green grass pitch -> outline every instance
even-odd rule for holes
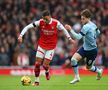
[[[95,76],[81,76],[81,81],[79,83],[72,85],[74,84],[69,84],[69,83],[73,78],[73,76],[69,75],[65,75],[67,76],[52,76],[50,80],[48,81],[46,80],[44,76],[40,76],[40,86],[36,87],[29,85],[31,86],[22,86],[21,83],[21,76],[0,76],[0,90],[108,90],[108,76],[103,76],[101,80],[97,81],[95,78]],[[32,76],[29,77],[33,80],[31,81],[34,81],[34,77]]]

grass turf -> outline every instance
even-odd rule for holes
[[[40,80],[40,86],[36,87],[29,85],[31,86],[22,86],[21,83],[21,76],[0,76],[0,90],[108,90],[108,76],[103,76],[101,80],[97,81],[95,78],[95,76],[81,76],[81,81],[79,83],[72,85],[74,84],[69,84],[69,80],[70,82],[73,78],[73,76],[67,75],[65,76],[52,76],[50,80],[48,82],[43,75],[42,77],[41,75]],[[33,80],[31,81],[34,81],[34,77],[32,76],[29,77]]]

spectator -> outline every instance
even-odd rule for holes
[[[2,47],[0,47],[0,66],[9,66],[10,59],[7,54],[5,49],[2,45]]]
[[[4,49],[5,47],[9,54],[7,54],[9,58],[13,57],[14,55],[15,47],[17,47],[17,42],[16,40],[19,33],[22,28],[32,21],[30,20],[35,20],[33,21],[40,19],[40,12],[45,9],[50,9],[52,16],[53,17],[63,22],[63,23],[67,23],[73,26],[73,28],[79,29],[80,27],[80,20],[79,15],[80,11],[86,8],[90,9],[93,14],[95,14],[92,21],[97,22],[98,27],[101,28],[102,35],[99,37],[98,38],[99,41],[97,43],[98,45],[101,44],[102,49],[107,47],[106,43],[108,36],[107,32],[108,30],[108,19],[107,21],[108,15],[108,0],[69,0],[30,0],[0,0],[0,39],[0,46],[5,46]],[[29,59],[30,57],[31,59],[32,55],[31,52],[35,53],[34,48],[36,48],[36,44],[34,47],[33,45],[37,43],[37,37],[34,37],[33,33],[37,35],[38,32],[33,32],[33,30],[30,31],[30,34],[26,33],[24,40],[25,48],[26,46],[29,51]],[[62,44],[61,51],[62,53],[62,50],[65,50],[64,55],[65,58],[69,55],[68,48],[63,47],[66,45],[66,46],[70,46],[70,44],[66,43],[67,41],[61,38],[64,36],[60,32],[58,36],[59,38],[58,44],[59,42]],[[34,59],[36,58],[32,58],[32,62],[30,62],[30,65],[33,65],[35,60]],[[56,53],[58,54],[53,58],[56,60],[55,58],[58,58],[60,55],[60,53]],[[78,46],[77,49],[80,45],[80,42],[78,42]],[[13,63],[11,59],[10,61],[9,64]],[[10,41],[12,37],[15,40]],[[102,57],[103,57],[104,54],[101,53]],[[102,61],[104,61],[104,58],[102,58]],[[33,36],[31,39],[30,37],[33,35]],[[102,38],[105,38],[103,41]],[[28,44],[29,46],[29,47],[27,46]],[[73,46],[72,49],[74,49]],[[106,52],[104,51],[103,51],[104,53]],[[6,43],[6,47],[5,45]],[[1,51],[0,53],[1,55]],[[77,22],[79,23],[76,23]],[[5,43],[2,43],[3,42]]]

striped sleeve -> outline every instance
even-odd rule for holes
[[[40,22],[40,20],[36,21],[32,23],[34,27],[35,27],[39,26]]]

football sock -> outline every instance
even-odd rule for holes
[[[76,59],[72,58],[71,60],[71,64],[73,68],[75,75],[75,76],[79,76],[78,69],[78,64]]]
[[[36,77],[35,80],[35,82],[39,82],[39,77]]]
[[[39,77],[40,71],[40,65],[37,61],[35,64],[34,73],[35,71],[35,77]]]
[[[46,72],[49,72],[49,66],[45,65],[43,65],[43,69],[44,68]]]
[[[89,70],[93,72],[101,73],[100,72],[100,71],[96,66],[92,66]]]

